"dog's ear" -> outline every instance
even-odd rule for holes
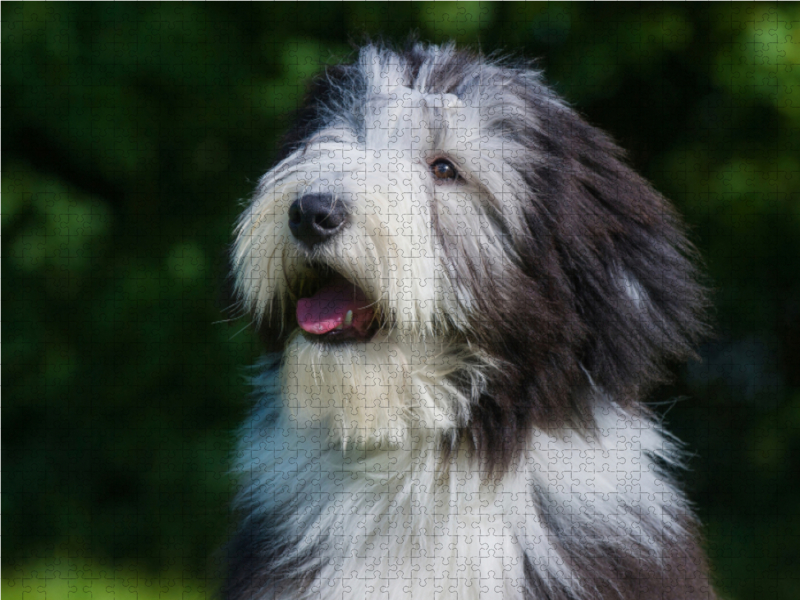
[[[581,355],[582,366],[604,390],[624,396],[637,393],[665,377],[667,362],[691,356],[693,347],[705,330],[706,293],[696,268],[697,252],[684,235],[684,228],[674,208],[625,162],[622,151],[602,132],[589,125],[568,107],[552,107],[542,118],[539,140],[547,152],[544,164],[536,169],[537,202],[545,204],[544,210],[536,210],[537,215],[549,215],[549,226],[564,275],[570,287],[577,315],[589,337]]]

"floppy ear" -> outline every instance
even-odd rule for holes
[[[537,170],[537,183],[544,187],[537,197],[547,205],[545,213],[551,215],[556,247],[564,273],[571,285],[577,313],[588,335],[581,353],[581,363],[599,386],[619,397],[637,394],[666,376],[666,362],[692,356],[692,347],[706,330],[702,315],[707,304],[705,288],[698,282],[697,253],[685,237],[681,220],[668,202],[624,162],[623,153],[605,134],[590,126],[570,109],[561,106],[551,108],[542,118],[541,142],[548,148],[546,164]]]

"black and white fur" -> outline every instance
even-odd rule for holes
[[[679,219],[670,204],[624,162],[622,152],[550,90],[533,67],[437,46],[413,44],[401,52],[368,44],[353,63],[329,68],[313,82],[276,166],[264,176],[237,226],[233,257],[236,290],[271,350],[255,378],[258,403],[242,432],[239,454],[241,528],[228,548],[229,570],[223,593],[229,600],[273,598],[606,599],[714,598],[688,502],[670,476],[680,461],[675,442],[638,401],[664,375],[667,362],[686,358],[703,330],[704,296]],[[293,285],[321,265],[340,274],[363,290],[382,319],[380,328],[368,342],[328,344],[298,331]],[[292,202],[314,194],[331,194],[347,214],[343,228],[326,242],[311,247],[292,236],[287,217]],[[430,165],[444,158],[458,170],[457,180],[437,181]]]

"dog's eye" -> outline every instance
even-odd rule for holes
[[[455,180],[458,176],[458,172],[451,162],[441,159],[434,162],[431,166],[431,170],[436,180],[443,181],[450,181]]]

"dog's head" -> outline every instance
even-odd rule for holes
[[[604,134],[587,124],[545,85],[535,69],[441,47],[417,44],[399,52],[367,45],[353,64],[331,67],[314,81],[277,165],[264,176],[237,227],[233,258],[236,290],[258,325],[283,353],[281,386],[284,405],[299,422],[326,428],[335,439],[350,443],[401,444],[420,429],[455,440],[464,436],[498,461],[512,456],[530,426],[591,419],[591,388],[625,405],[664,375],[665,361],[685,357],[702,329],[703,293],[690,260],[693,252],[670,205],[624,163],[620,150]]]

